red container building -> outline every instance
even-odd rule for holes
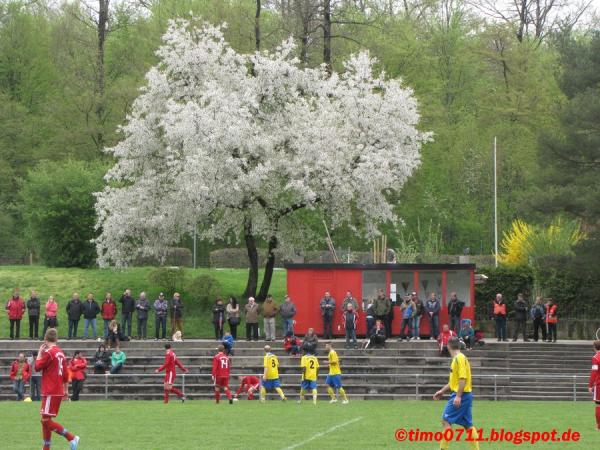
[[[365,313],[363,307],[368,299],[375,299],[377,290],[383,288],[388,296],[398,305],[404,295],[416,292],[421,300],[425,301],[431,292],[435,292],[441,303],[441,308],[439,321],[441,330],[442,325],[449,323],[447,305],[451,292],[456,292],[459,299],[466,303],[461,318],[469,318],[474,322],[475,301],[474,284],[475,264],[469,264],[286,264],[287,274],[287,292],[297,307],[296,324],[294,328],[296,334],[304,335],[309,327],[313,327],[318,334],[322,333],[323,325],[320,308],[320,301],[328,290],[336,301],[336,310],[333,325],[335,335],[344,335],[341,305],[348,290],[359,302],[359,320],[358,335],[364,335],[366,326]],[[394,306],[394,316],[392,330],[394,335],[399,334],[401,315],[398,306]],[[423,315],[420,328],[421,336],[429,336],[429,322]]]

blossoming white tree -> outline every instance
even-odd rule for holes
[[[343,73],[329,75],[324,67],[315,69],[302,68],[293,56],[293,41],[285,41],[274,53],[238,54],[225,41],[220,27],[204,24],[198,28],[185,19],[172,22],[157,53],[161,61],[147,73],[147,85],[135,102],[122,131],[125,139],[108,151],[118,161],[105,177],[110,185],[97,195],[98,228],[101,232],[96,242],[100,266],[126,264],[136,256],[159,255],[198,226],[204,239],[244,237],[251,266],[246,294],[256,294],[258,283],[257,240],[263,239],[268,244],[266,270],[258,297],[264,298],[271,282],[275,248],[292,249],[312,238],[298,217],[301,210],[324,216],[333,228],[359,218],[362,226],[355,231],[372,237],[381,222],[396,219],[385,194],[400,189],[419,163],[420,145],[430,137],[416,128],[419,117],[412,91],[393,80],[373,75],[373,61],[366,52],[350,58]]]

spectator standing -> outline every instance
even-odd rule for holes
[[[502,294],[498,293],[495,298],[493,302],[493,315],[496,327],[496,336],[498,341],[507,341],[506,324],[506,319],[507,313],[506,304],[504,303]]]
[[[160,335],[162,340],[166,340],[166,332],[167,318],[169,306],[167,301],[165,298],[164,293],[161,292],[157,300],[155,300],[153,307],[155,311],[155,340],[158,340]]]
[[[526,322],[528,314],[528,305],[524,298],[523,294],[519,293],[516,300],[514,305],[515,313],[515,329],[513,339],[513,341],[517,341],[518,335],[521,330],[524,342],[528,342]]]
[[[43,334],[45,337],[46,330],[49,328],[57,328],[58,324],[57,315],[58,308],[58,304],[55,300],[53,296],[50,296],[47,301],[45,305],[45,316]]]
[[[147,300],[145,292],[141,292],[139,298],[136,302],[135,306],[137,313],[137,335],[138,339],[147,339],[147,328],[148,316],[150,308],[150,302]]]
[[[375,315],[372,301],[367,299],[365,311],[366,310],[365,322],[366,320],[366,336],[369,337],[375,325],[375,320],[376,322]]]
[[[358,312],[359,309],[357,300],[353,297],[351,292],[347,291],[345,296],[342,302],[341,308],[342,314],[346,314],[345,313],[348,309],[348,304],[352,304],[353,310],[354,312]]]
[[[450,322],[450,329],[457,333],[458,333],[461,327],[461,319],[462,311],[466,303],[458,299],[456,292],[452,292],[448,304],[448,314]]]
[[[68,339],[77,338],[77,332],[78,324],[80,320],[83,313],[83,305],[78,295],[74,295],[72,299],[67,303],[66,310],[68,318]]]
[[[313,328],[309,328],[306,334],[302,343],[301,350],[305,352],[316,356],[317,349],[318,343],[318,338]]]
[[[183,335],[183,312],[184,306],[180,294],[176,292],[173,296],[171,304],[171,316],[172,334],[179,330]]]
[[[107,292],[101,308],[102,312],[102,316],[104,324],[104,338],[107,339],[109,331],[109,326],[111,322],[116,319],[117,311],[117,306],[110,292]]]
[[[262,306],[263,321],[264,325],[265,341],[275,341],[276,337],[276,316],[279,310],[279,306],[275,303],[273,297],[269,294],[266,298]]]
[[[416,292],[412,292],[411,299],[415,306],[415,314],[413,318],[412,333],[413,338],[420,341],[420,324],[421,318],[424,313],[424,306],[423,302],[419,298]]]
[[[86,378],[87,363],[86,359],[81,351],[75,351],[73,357],[70,361],[68,367],[71,373],[71,380],[72,392],[71,401],[79,401],[79,396],[83,388],[83,385]]]
[[[365,349],[370,347],[372,348],[376,348],[380,347],[385,348],[385,344],[387,336],[383,322],[380,320],[376,320],[373,328],[369,336],[369,340],[366,345]]]
[[[30,379],[30,396],[33,401],[40,401],[41,389],[41,372],[35,370],[35,360],[37,357],[37,352],[32,350],[31,355],[27,357],[27,361],[29,365],[31,374]]]
[[[9,320],[10,326],[10,339],[20,339],[20,325],[25,309],[25,303],[23,299],[20,295],[18,290],[16,288],[12,294],[11,298],[7,302],[5,306]]]
[[[36,291],[32,290],[29,300],[27,302],[27,307],[29,323],[29,339],[39,339],[39,321],[41,306],[40,300]]]
[[[530,313],[533,323],[533,338],[536,343],[539,337],[539,331],[541,328],[542,341],[546,342],[546,327],[545,325],[546,309],[541,296],[538,296],[535,303],[531,309]]]
[[[323,337],[326,339],[332,339],[333,325],[333,320],[335,309],[335,299],[331,297],[330,292],[326,291],[324,296],[320,302],[320,306],[323,322]]]
[[[212,310],[212,322],[214,326],[215,334],[215,338],[217,341],[221,341],[223,337],[223,331],[225,319],[225,307],[221,298],[219,296],[216,300]]]
[[[258,329],[259,307],[254,298],[249,296],[248,302],[245,306],[246,335],[247,341],[253,340],[258,342]]]
[[[557,306],[553,299],[549,297],[546,307],[546,313],[547,335],[547,342],[556,342],[557,338],[557,323],[558,319],[557,314]]]
[[[411,297],[407,295],[404,300],[400,307],[402,319],[401,323],[400,336],[399,341],[406,340],[407,342],[412,338],[411,333],[412,329],[413,319],[416,313],[416,307]],[[404,331],[408,330],[407,335]]]
[[[88,328],[91,326],[94,340],[97,336],[97,329],[96,324],[97,316],[101,311],[100,307],[94,299],[92,294],[90,292],[82,306],[84,321],[84,331],[83,338],[86,339],[88,338]]]
[[[425,310],[429,319],[430,331],[430,339],[437,340],[439,332],[439,314],[441,307],[440,303],[436,296],[435,292],[431,292],[428,300],[425,305]]]
[[[110,355],[106,348],[105,344],[101,344],[96,352],[94,356],[94,374],[104,374],[108,372],[110,367]]]
[[[344,320],[345,335],[346,341],[346,348],[351,348],[349,347],[357,348],[356,330],[357,326],[358,317],[354,309],[353,304],[349,302],[343,316]]]
[[[467,350],[471,349],[474,342],[474,330],[471,325],[471,319],[463,319],[461,327],[458,336],[464,343]]]
[[[111,355],[111,365],[110,374],[116,374],[120,373],[124,366],[126,360],[126,356],[125,352],[121,351],[120,347],[118,345],[115,350]]]
[[[375,320],[381,320],[382,324],[387,325],[388,317],[390,312],[391,306],[391,301],[385,297],[383,289],[379,289],[378,294],[376,298],[373,303],[373,307],[375,315]],[[389,337],[390,331],[384,326],[386,334],[386,337]]]
[[[10,373],[10,379],[13,384],[13,390],[17,397],[17,401],[20,401],[24,399],[24,395],[25,383],[29,380],[30,376],[30,367],[25,357],[24,353],[19,353],[17,359],[11,364]]]
[[[237,300],[234,296],[230,296],[226,307],[226,311],[227,321],[229,325],[230,332],[235,341],[237,338],[237,328],[239,325],[241,320],[240,307]]]
[[[283,321],[283,331],[285,337],[290,333],[294,334],[294,318],[297,312],[296,306],[292,301],[288,294],[284,297],[284,301],[280,308],[280,314]]]
[[[121,308],[121,329],[124,335],[131,337],[132,335],[132,320],[133,314],[136,309],[136,303],[134,299],[131,294],[131,289],[126,289],[120,298]]]

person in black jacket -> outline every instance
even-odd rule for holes
[[[122,304],[121,313],[121,329],[123,333],[130,337],[132,334],[132,317],[133,313],[136,309],[136,306],[134,298],[131,295],[130,289],[126,289],[120,299],[120,303]]]
[[[83,303],[82,309],[84,320],[84,331],[83,338],[87,340],[88,334],[88,329],[91,324],[94,340],[97,336],[96,317],[100,312],[100,308],[97,302],[94,300],[92,295],[90,294],[87,299]]]
[[[66,307],[66,311],[68,316],[68,339],[77,338],[77,330],[79,321],[83,312],[83,305],[77,293],[75,293],[72,299],[68,303]]]
[[[140,292],[140,298],[136,301],[137,319],[137,335],[138,339],[147,339],[147,328],[148,314],[151,307],[149,302],[146,298],[145,292]]]
[[[513,341],[517,341],[518,335],[521,330],[523,334],[523,339],[525,342],[529,341],[527,335],[526,324],[528,313],[528,305],[524,298],[523,294],[519,293],[516,301],[514,305],[515,311],[515,330],[513,338]]]
[[[221,341],[223,337],[223,330],[225,319],[225,307],[221,298],[217,298],[217,299],[213,307],[212,314],[213,314],[212,321],[214,325],[215,334],[215,338],[217,341]]]
[[[26,304],[28,312],[29,326],[29,335],[30,339],[39,339],[39,328],[40,306],[40,301],[36,291],[33,290],[29,299]]]
[[[94,374],[103,374],[107,373],[110,368],[110,354],[107,350],[105,345],[101,344],[98,348],[98,350],[95,354],[94,361]]]
[[[429,319],[430,331],[430,339],[437,340],[439,332],[439,313],[441,308],[440,303],[437,298],[435,292],[431,292],[429,298],[425,304],[425,310]]]
[[[448,315],[450,319],[450,329],[458,335],[461,327],[461,316],[465,303],[457,298],[456,292],[452,292],[450,300],[448,303]]]

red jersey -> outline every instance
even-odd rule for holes
[[[230,372],[230,359],[224,352],[220,352],[214,356],[213,361],[212,371],[212,375],[214,379],[225,378],[229,378]]]
[[[243,377],[238,393],[246,391],[251,388],[257,389],[260,385],[260,381],[258,377],[252,376],[245,376],[247,377]]]
[[[57,396],[62,397],[64,394],[63,383],[67,383],[69,379],[66,357],[61,349],[56,344],[50,348],[42,351],[39,359],[35,359],[35,371],[42,371],[41,390],[42,396]]]
[[[591,388],[596,386],[600,386],[600,350],[592,358],[592,365],[589,382],[589,387]]]
[[[442,331],[440,334],[438,338],[438,342],[439,342],[441,346],[447,346],[448,343],[451,337],[456,336],[456,335],[453,330],[450,330],[447,332]]]
[[[174,376],[176,373],[176,367],[180,368],[187,373],[187,369],[181,364],[173,350],[169,348],[165,355],[165,361],[163,365],[158,368],[159,372],[163,370],[167,373],[172,373]]]

